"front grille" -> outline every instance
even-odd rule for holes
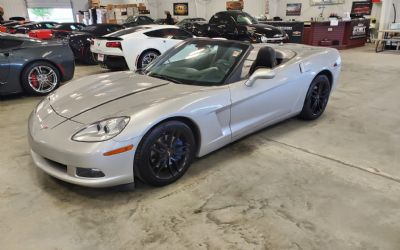
[[[60,163],[46,158],[44,159],[54,168],[60,171],[67,173],[67,165],[63,164]]]

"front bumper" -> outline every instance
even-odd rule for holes
[[[90,187],[107,187],[125,184],[134,182],[133,165],[135,150],[134,150],[111,156],[102,155],[106,152],[129,145],[137,146],[139,142],[136,138],[121,142],[113,140],[109,140],[104,142],[92,143],[78,142],[71,140],[71,134],[83,125],[66,119],[52,112],[46,117],[33,111],[29,119],[29,131],[28,135],[32,158],[35,165],[50,175],[63,181],[78,185]],[[104,177],[91,178],[79,176],[77,171],[78,169],[95,169],[104,173]]]

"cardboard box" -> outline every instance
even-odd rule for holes
[[[137,7],[130,7],[128,8],[127,9],[127,16],[135,16],[139,14],[139,11]]]
[[[108,19],[107,22],[109,24],[117,24],[117,20],[115,19]]]

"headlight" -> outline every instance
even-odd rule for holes
[[[76,141],[85,142],[99,142],[108,140],[113,138],[123,131],[129,122],[130,118],[128,117],[118,117],[116,118],[111,118],[94,123],[86,127],[78,132],[74,135],[73,134],[72,140]]]

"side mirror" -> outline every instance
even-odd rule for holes
[[[265,79],[263,80],[271,79],[275,78],[276,74],[275,73],[272,69],[262,68],[261,69],[257,69],[250,77],[245,83],[245,85],[249,87],[253,86],[256,81],[258,80]]]

